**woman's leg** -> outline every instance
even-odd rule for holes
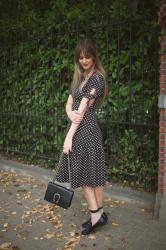
[[[88,205],[89,210],[93,211],[92,213],[91,211],[91,220],[93,226],[100,218],[101,216],[100,210],[98,211],[97,212],[98,208],[98,205],[96,199],[95,192],[94,188],[88,187],[83,187],[83,193],[85,198],[86,198]],[[95,211],[96,209],[96,212],[93,212]]]
[[[102,186],[97,186],[99,187],[95,187],[94,190],[96,200],[97,204],[97,207],[100,208],[101,208],[100,211],[101,215],[103,212],[103,207],[102,209],[103,205],[103,193],[104,187]]]
[[[88,187],[83,187],[83,193],[86,200],[87,201],[89,210],[94,210],[98,209],[98,207],[95,194],[94,188]]]

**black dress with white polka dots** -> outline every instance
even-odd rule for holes
[[[83,187],[87,186],[90,187],[105,186],[105,175],[106,171],[105,156],[103,144],[102,132],[98,124],[96,115],[97,105],[100,98],[104,92],[104,80],[102,76],[98,73],[94,73],[88,80],[82,88],[82,91],[78,88],[72,93],[70,89],[69,94],[72,94],[73,100],[72,110],[78,110],[81,101],[84,96],[90,100],[95,98],[95,100],[85,113],[83,118],[73,137],[72,144],[72,150],[69,155],[70,157],[70,164],[71,186],[73,188]],[[64,153],[62,149],[59,161],[59,167],[58,171],[56,175],[56,180],[59,182],[69,182],[68,163],[68,155]],[[68,124],[65,133],[66,136],[72,122],[68,119]],[[95,89],[95,94],[90,94],[92,89]]]

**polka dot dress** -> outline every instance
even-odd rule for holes
[[[106,168],[105,159],[105,155],[103,147],[103,142],[102,133],[97,121],[96,113],[98,100],[104,92],[104,80],[102,76],[98,73],[94,73],[88,80],[82,88],[81,91],[78,87],[73,94],[70,89],[69,94],[72,94],[73,100],[72,110],[77,110],[83,97],[87,98],[90,100],[95,98],[95,100],[85,113],[83,118],[73,137],[72,144],[72,150],[69,154],[70,158],[70,164],[71,186],[73,188],[83,187],[87,186],[90,187],[105,186],[105,178]],[[59,168],[55,179],[59,182],[69,182],[68,163],[68,155],[63,153],[63,149],[60,155],[59,164],[58,162]],[[71,122],[68,118],[68,124],[65,133],[65,136],[70,128]],[[95,89],[95,94],[90,93],[92,89]]]

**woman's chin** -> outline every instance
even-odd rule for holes
[[[83,70],[86,71],[90,71],[91,67],[84,67]]]

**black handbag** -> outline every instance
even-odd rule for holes
[[[70,184],[69,188],[67,188],[61,185],[54,183],[56,176],[57,170],[54,177],[52,181],[49,182],[45,193],[44,200],[45,200],[49,202],[57,205],[61,207],[66,209],[70,207],[71,203],[73,198],[74,192],[71,188],[71,183],[70,168],[70,164],[69,153],[68,156],[68,162],[69,180]]]

